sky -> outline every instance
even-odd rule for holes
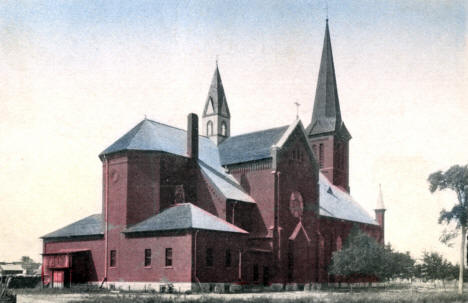
[[[300,103],[299,116],[306,127],[311,119],[327,12],[325,1],[93,1],[35,1],[7,1],[0,3],[0,261],[14,261],[27,254],[39,262],[42,244],[39,237],[91,214],[101,212],[102,168],[97,155],[145,117],[185,129],[187,113],[201,114],[217,58],[231,114],[231,135],[290,124],[296,117],[295,101]],[[372,216],[381,183],[386,207],[386,241],[399,251],[408,251],[418,259],[424,250],[440,252],[454,263],[458,260],[458,243],[451,249],[437,240],[443,228],[437,221],[440,209],[451,207],[456,201],[455,195],[449,192],[430,194],[426,177],[433,172],[446,169],[455,164],[467,164],[468,133],[466,8],[463,1],[421,0],[374,1],[370,0],[328,0],[328,14],[342,116],[353,137],[350,143],[350,192]]]

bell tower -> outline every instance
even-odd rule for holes
[[[209,90],[202,117],[202,134],[208,137],[218,145],[230,136],[230,114],[224,90],[217,62],[216,63],[216,67]]]
[[[327,18],[326,24],[324,41],[314,103],[312,118],[311,122],[306,130],[310,142],[317,160],[320,166],[320,171],[335,185],[349,192],[349,142],[351,136],[342,120],[338,95],[329,29]]]

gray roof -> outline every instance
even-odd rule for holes
[[[201,161],[199,161],[199,166],[204,177],[209,179],[211,182],[226,199],[255,203],[254,199],[244,191],[237,181],[232,175],[220,172],[205,164]]]
[[[316,90],[311,124],[307,128],[307,135],[315,135],[337,131],[342,128],[342,120],[338,95],[337,86],[329,31],[328,20],[327,20],[322,54]]]
[[[101,153],[101,156],[121,151],[133,150],[146,151],[159,151],[187,157],[186,148],[186,140],[187,132],[184,130],[153,121],[148,119],[145,119]],[[199,162],[202,172],[207,176],[226,198],[236,200],[248,202],[254,202],[252,198],[244,192],[239,184],[231,175],[227,174],[221,164],[218,148],[214,142],[205,136],[199,136]]]
[[[187,134],[185,130],[147,119],[144,119],[128,132],[103,151],[100,156],[106,155],[122,151],[136,150],[143,151],[159,151],[166,152],[182,156],[187,157],[186,142]],[[212,166],[220,166],[218,151],[216,146],[211,140],[204,136],[199,136],[199,153],[200,159]]]
[[[218,146],[222,165],[227,165],[251,161],[263,159],[271,157],[271,148],[282,136],[288,128],[290,126],[283,126],[275,128],[259,131],[249,133],[230,137],[224,141]]]
[[[203,117],[214,114],[219,114],[227,118],[230,118],[230,113],[227,102],[224,89],[221,78],[218,66],[217,64],[216,68],[212,78],[212,81],[209,90],[208,96],[205,105],[203,113]]]
[[[44,238],[59,238],[70,237],[89,236],[104,235],[103,229],[103,225],[102,218],[101,214],[94,214],[64,227],[41,237]]]
[[[177,128],[161,123],[147,119],[144,119],[128,132],[103,151],[100,156],[106,155],[122,151],[136,150],[141,151],[158,151],[170,153],[181,156],[187,157],[186,145],[187,133],[185,130]],[[214,168],[222,171],[217,146],[208,138],[204,136],[199,136],[199,158],[201,160]]]
[[[226,232],[247,234],[248,232],[234,225],[229,223],[214,215],[190,203],[182,203],[164,210],[160,213],[145,220],[125,230],[124,233],[149,232],[194,229],[208,230]]]
[[[328,217],[369,224],[378,225],[378,223],[373,219],[370,216],[349,194],[340,188],[335,186],[321,173],[319,175],[320,199],[320,215]]]

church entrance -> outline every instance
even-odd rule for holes
[[[310,257],[310,239],[307,234],[303,227],[301,222],[299,222],[292,234],[289,238],[288,249],[288,255],[287,253],[288,261],[288,282],[301,283],[306,283],[310,281],[310,278],[312,269],[309,264],[311,263],[309,259]]]
[[[264,266],[263,269],[263,285],[268,286],[270,282],[270,277],[269,268],[268,266]]]

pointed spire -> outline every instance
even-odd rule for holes
[[[218,61],[216,58],[216,67],[212,79],[203,113],[203,117],[210,115],[220,115],[230,119],[230,114],[222,82],[218,66]]]
[[[328,17],[326,21],[325,35],[320,66],[317,84],[312,119],[311,123],[308,128],[308,133],[311,135],[330,132],[337,131],[341,128],[342,122],[340,107],[339,103],[335,73],[330,36],[328,22]]]
[[[377,210],[385,210],[385,208],[383,200],[383,196],[381,186],[381,184],[379,184],[379,192],[377,200],[376,209]]]

